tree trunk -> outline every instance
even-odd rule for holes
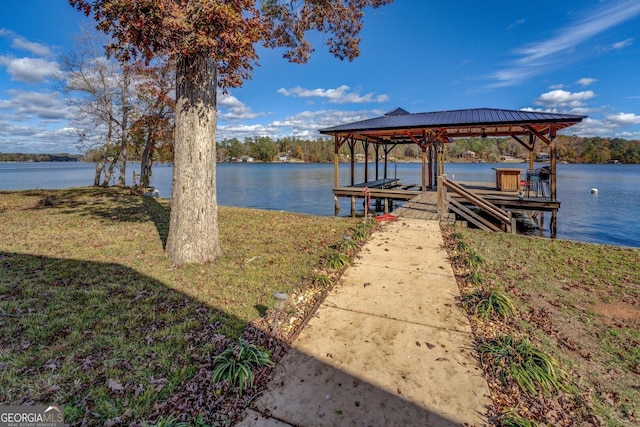
[[[102,186],[105,187],[109,186],[111,179],[111,177],[119,161],[120,157],[120,151],[118,148],[115,155],[111,161],[111,163],[105,172],[105,174]]]
[[[96,187],[100,186],[100,180],[102,173],[102,172],[106,165],[105,160],[104,154],[101,154],[101,156],[97,162],[96,161],[96,166],[93,186]]]
[[[216,186],[216,89],[217,83],[215,63],[205,53],[188,56],[179,56],[177,61],[176,76],[176,114],[174,166],[169,230],[166,248],[166,252],[174,264],[213,262],[221,252],[218,228]]]
[[[96,187],[100,186],[100,180],[102,176],[102,173],[106,166],[107,158],[107,149],[106,147],[110,144],[112,135],[112,128],[110,124],[109,126],[105,143],[99,150],[100,152],[100,157],[96,165],[96,172],[94,178],[94,186]]]
[[[155,146],[155,142],[152,137],[152,133],[151,129],[147,129],[146,133],[144,149],[141,157],[140,178],[140,188],[148,188],[150,184],[152,166],[153,158],[153,147]]]
[[[102,186],[104,187],[108,187],[110,182],[113,171],[115,167],[116,161],[112,160],[108,168],[106,168],[103,180]],[[106,160],[108,161],[108,157]]]
[[[129,98],[130,73],[129,64],[122,62],[123,74],[123,83],[121,105],[122,105],[121,132],[121,154],[120,152],[121,165],[118,183],[121,186],[126,186],[126,174],[127,152],[128,128],[129,104]]]

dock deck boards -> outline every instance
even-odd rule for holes
[[[401,217],[429,220],[438,220],[437,193],[433,191],[430,191],[416,196],[402,205],[402,206],[393,211],[393,215]]]

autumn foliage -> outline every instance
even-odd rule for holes
[[[115,41],[109,48],[115,54],[122,56],[141,55],[148,60],[158,55],[176,55],[189,56],[205,53],[211,57],[217,65],[218,83],[221,87],[236,87],[249,77],[258,60],[255,44],[262,43],[265,47],[285,47],[284,57],[292,62],[305,63],[314,49],[306,37],[309,31],[314,30],[331,35],[326,41],[329,51],[338,58],[352,60],[359,55],[359,38],[365,6],[378,7],[389,3],[393,0],[298,0],[283,2],[275,0],[211,0],[69,0],[70,4],[87,15],[93,15],[99,29],[111,35]]]

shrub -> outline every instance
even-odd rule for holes
[[[475,270],[471,272],[471,273],[467,275],[466,280],[470,283],[475,284],[473,285],[478,285],[482,284],[484,280],[481,272],[477,270]]]
[[[533,421],[511,414],[502,414],[498,419],[497,425],[501,427],[537,427],[537,423]]]
[[[470,268],[477,269],[481,267],[485,266],[486,263],[484,259],[478,254],[474,251],[470,249],[469,251],[468,249],[467,263]]]
[[[355,250],[358,246],[358,241],[357,243],[354,239],[353,241],[350,236],[346,236],[343,240],[339,245],[340,250],[344,252],[351,252]]]
[[[367,239],[374,224],[374,221],[362,221],[357,227],[352,236],[355,241],[361,242]]]
[[[255,375],[252,369],[259,369],[265,366],[273,366],[269,352],[261,347],[238,340],[238,342],[228,346],[222,353],[214,357],[213,383],[217,383],[226,380],[230,387],[234,387],[238,386],[240,395],[246,387],[253,387],[255,379]]]
[[[488,362],[494,374],[501,380],[504,385],[508,384],[510,378],[524,391],[534,395],[536,391],[536,385],[544,391],[550,391],[567,390],[562,383],[564,375],[557,366],[557,362],[550,356],[533,346],[531,342],[526,338],[518,340],[509,335],[504,335],[494,339],[485,340],[478,348],[482,362]]]
[[[457,250],[460,252],[466,253],[467,252],[471,249],[469,245],[464,241],[462,240],[458,240],[456,246]]]
[[[317,285],[324,287],[331,286],[332,284],[332,280],[324,274],[318,273],[311,276],[311,282]]]
[[[496,314],[504,318],[511,316],[515,313],[515,309],[509,297],[503,292],[499,290],[491,288],[492,289],[479,289],[466,294],[461,297],[463,307],[471,314],[477,315],[480,319],[487,320],[491,318]]]
[[[333,253],[329,259],[327,263],[327,266],[332,269],[339,269],[344,267],[349,264],[350,259],[348,255],[340,253]]]

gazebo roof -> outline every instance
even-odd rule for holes
[[[438,139],[449,142],[451,138],[461,137],[514,136],[533,134],[544,137],[554,137],[557,131],[581,122],[587,116],[519,110],[509,110],[485,108],[421,113],[409,113],[400,107],[381,116],[361,121],[344,124],[319,130],[323,134],[350,137],[360,140],[383,143],[411,143],[417,140]]]

